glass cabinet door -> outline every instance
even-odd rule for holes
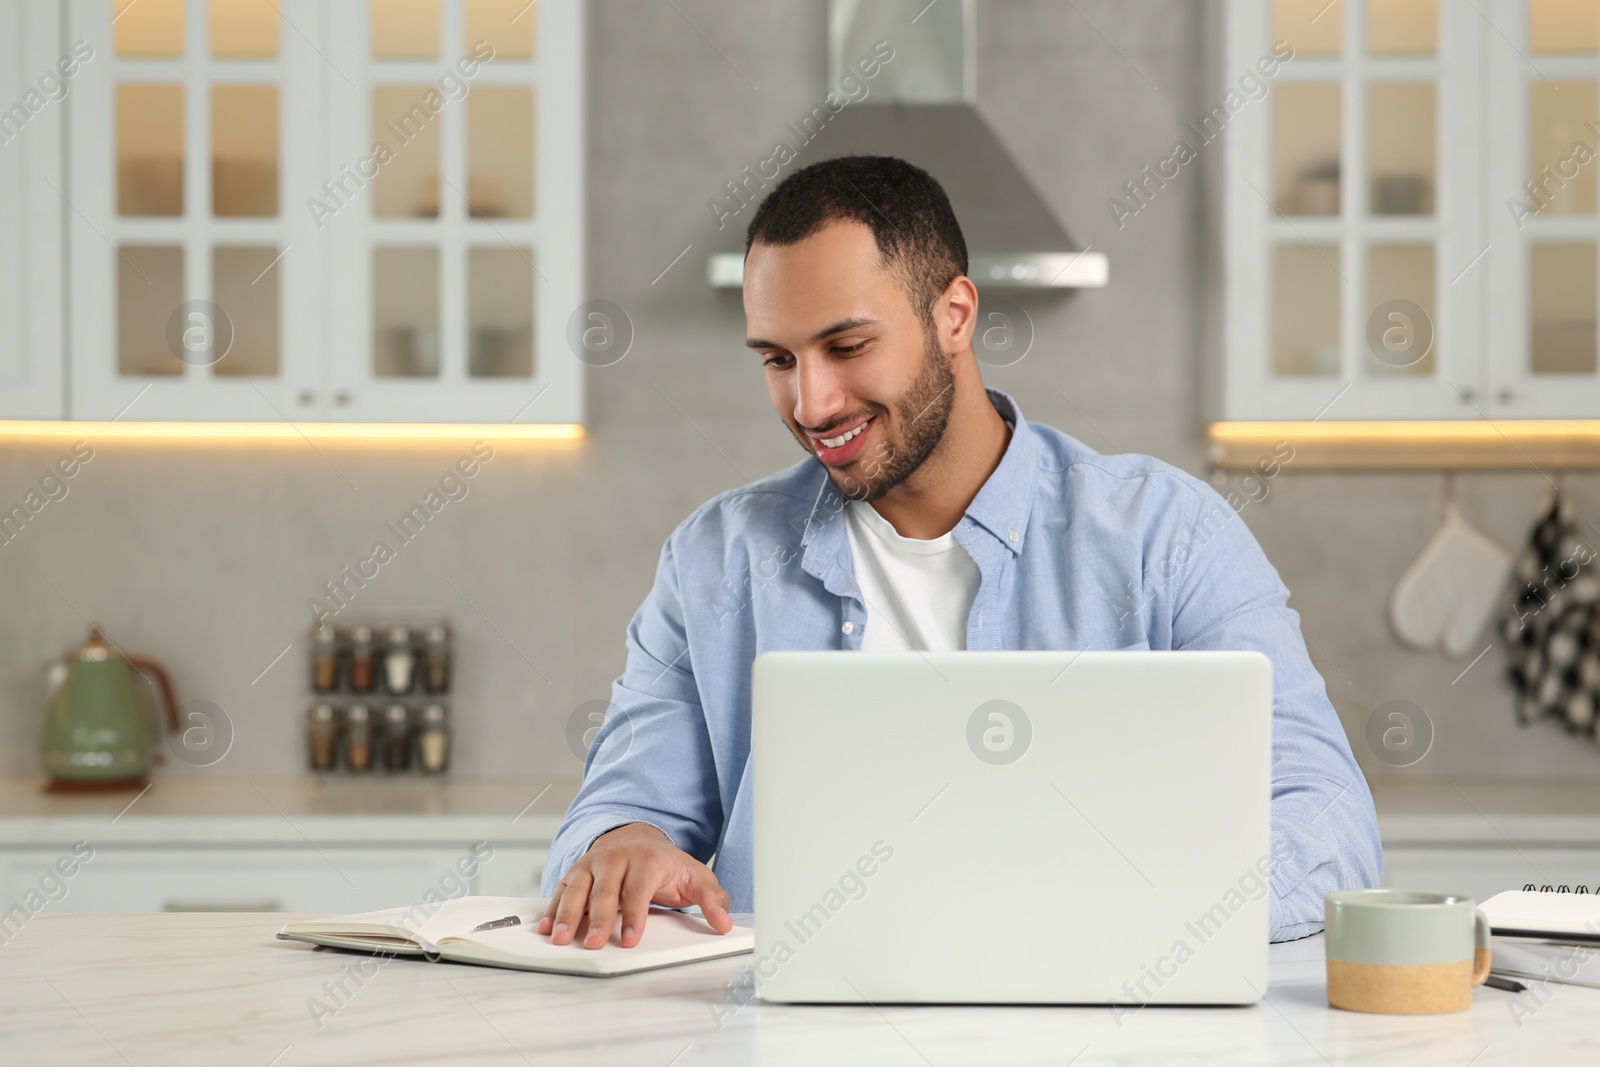
[[[1227,346],[1224,407],[1228,419],[1473,418],[1472,403],[1484,392],[1480,314],[1484,272],[1472,269],[1483,248],[1477,154],[1482,129],[1478,64],[1482,54],[1483,20],[1468,6],[1432,0],[1242,0],[1230,10],[1229,72],[1259,74],[1262,57],[1280,56],[1265,92],[1224,105],[1228,227]]]
[[[1522,57],[1496,68],[1491,94],[1496,143],[1508,146],[1491,160],[1493,239],[1494,308],[1503,313],[1492,326],[1491,411],[1506,418],[1551,417],[1600,418],[1600,367],[1597,363],[1597,296],[1600,292],[1600,179],[1600,5],[1562,0],[1519,0],[1502,4],[1495,16]]]
[[[327,66],[314,47],[323,14],[315,0],[72,0],[71,36],[95,48],[72,91],[71,175],[64,192],[74,212],[70,226],[73,294],[71,415],[83,419],[297,421],[322,417],[325,394],[319,366],[322,328],[317,241],[295,194],[311,186],[321,162],[316,135]]]
[[[525,0],[354,0],[331,8],[331,63],[345,76],[333,78],[330,95],[333,130],[329,177],[314,205],[330,247],[334,417],[354,421],[581,422],[582,365],[565,344],[567,322],[581,301],[581,4],[530,4]]]

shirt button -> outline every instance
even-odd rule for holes
[[[854,623],[850,621],[843,622],[841,629],[843,634],[847,636],[852,635],[855,629]]]
[[[1020,541],[1020,536],[1019,532],[1014,530],[1009,532],[1009,541],[1014,544]]]

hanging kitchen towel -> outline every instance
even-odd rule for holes
[[[1390,620],[1398,637],[1418,650],[1439,648],[1448,656],[1461,659],[1476,650],[1479,636],[1503,603],[1501,598],[1512,569],[1512,556],[1502,547],[1464,522],[1453,499],[1447,501],[1443,524],[1399,580],[1389,600]]]
[[[1516,562],[1510,610],[1501,627],[1508,646],[1508,673],[1517,694],[1516,713],[1523,724],[1545,717],[1557,717],[1572,731],[1597,736],[1596,702],[1600,697],[1600,578],[1595,565],[1596,553],[1573,514],[1570,502],[1557,490],[1546,497],[1528,543]]]

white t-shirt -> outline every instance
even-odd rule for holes
[[[861,651],[965,651],[968,621],[981,578],[977,564],[955,539],[953,531],[929,540],[903,537],[871,504],[853,500],[846,505],[846,525],[856,579],[865,599],[867,616]]]

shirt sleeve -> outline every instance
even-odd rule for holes
[[[707,863],[720,836],[723,818],[709,733],[700,701],[687,639],[672,537],[662,548],[654,585],[628,627],[626,668],[614,684],[610,708],[585,757],[583,783],[551,845],[540,892],[547,898],[566,872],[602,833],[628,823],[643,822],[658,828],[683,851]]]
[[[1274,702],[1273,711],[1271,941],[1287,941],[1314,934],[1323,928],[1324,897],[1334,890],[1377,886],[1382,868],[1382,853],[1372,795],[1301,633],[1298,614],[1287,606],[1288,590],[1235,509],[1210,487],[1195,483],[1199,499],[1194,520],[1170,548],[1180,577],[1173,587],[1171,648],[1257,650],[1269,656],[1273,670]]]

